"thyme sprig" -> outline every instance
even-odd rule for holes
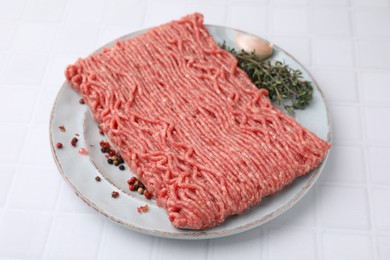
[[[248,74],[252,81],[259,89],[264,88],[268,90],[271,101],[278,105],[283,107],[288,113],[293,115],[295,113],[295,109],[303,109],[309,104],[312,99],[313,91],[312,83],[303,79],[302,71],[293,69],[283,62],[279,61],[273,61],[269,59],[264,60],[258,56],[253,52],[248,52],[243,50],[239,52],[223,43],[221,47],[235,56],[238,62],[238,66]]]

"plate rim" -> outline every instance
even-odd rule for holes
[[[309,178],[295,195],[285,204],[268,214],[256,220],[245,223],[233,228],[216,231],[212,229],[202,230],[187,230],[177,229],[181,232],[171,232],[158,230],[146,229],[142,228],[130,223],[125,222],[98,207],[95,203],[81,193],[70,179],[66,176],[61,163],[56,153],[56,148],[53,141],[54,117],[56,106],[62,93],[68,85],[67,81],[65,80],[58,92],[53,103],[50,115],[49,130],[50,146],[52,155],[59,171],[68,184],[79,198],[90,207],[100,214],[106,217],[112,221],[131,230],[148,235],[164,238],[194,240],[216,238],[228,236],[247,231],[251,229],[256,228],[272,220],[281,215],[292,207],[305,196],[308,191],[312,188],[320,176],[327,161],[332,147],[328,150],[324,159],[310,174]],[[328,102],[322,90],[317,82],[310,72],[291,54],[273,43],[274,46],[288,56],[297,64],[303,68],[318,91],[325,107],[327,124],[327,132],[326,141],[332,144],[332,122]],[[118,41],[127,39],[132,35],[141,35],[154,27],[148,27],[128,33],[108,42],[89,54],[89,56],[104,49]],[[232,30],[257,37],[259,36],[242,30],[227,26],[209,24],[205,24],[206,28],[216,28]]]

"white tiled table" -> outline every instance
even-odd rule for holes
[[[0,259],[269,259],[390,259],[390,0],[274,0],[222,0],[206,1],[184,0],[153,1],[131,0],[89,0],[85,1],[67,0],[0,0]],[[49,115],[54,98],[64,79],[63,68],[80,56],[84,56],[110,40],[138,29],[156,25],[182,16],[193,11],[205,13],[207,23],[230,26],[251,32],[271,40],[298,58],[317,79],[327,98],[332,116],[334,137],[333,150],[320,180],[301,202],[280,217],[258,228],[236,235],[218,239],[198,241],[183,241],[150,237],[123,228],[96,213],[77,198],[58,172],[50,153],[48,131]]]

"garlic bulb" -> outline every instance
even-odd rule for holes
[[[250,52],[254,51],[258,56],[264,59],[265,59],[271,56],[273,52],[273,44],[261,38],[251,35],[245,33],[237,32],[236,39],[236,43],[238,47],[238,51],[244,50],[245,51]]]

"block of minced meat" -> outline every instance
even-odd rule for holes
[[[81,94],[95,119],[129,166],[153,195],[157,204],[165,209],[173,226],[186,229],[207,229],[222,223],[229,216],[241,213],[260,202],[264,197],[278,192],[299,176],[305,175],[318,166],[326,156],[330,144],[310,132],[288,115],[273,106],[264,89],[257,89],[245,73],[237,67],[237,62],[233,56],[215,43],[203,23],[203,15],[196,13],[154,28],[135,38],[121,41],[99,53],[80,59],[66,68],[65,75],[71,87]]]

